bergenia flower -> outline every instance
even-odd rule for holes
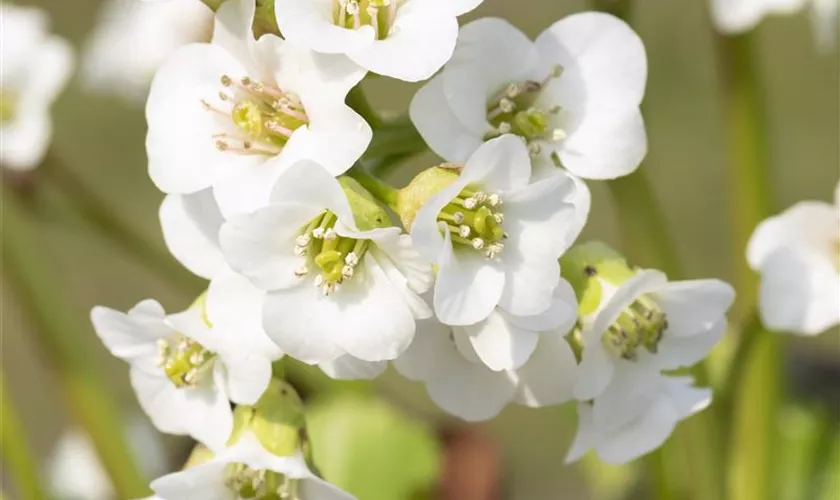
[[[560,404],[572,399],[572,391],[575,381],[577,364],[573,352],[564,337],[574,323],[575,315],[573,292],[566,287],[557,287],[566,291],[557,294],[554,305],[544,314],[537,317],[516,317],[496,310],[484,321],[468,327],[447,326],[433,319],[419,322],[418,332],[411,345],[402,356],[393,362],[396,369],[407,378],[423,382],[432,400],[444,410],[465,420],[478,421],[493,418],[510,402],[532,407],[539,407]],[[519,337],[528,337],[533,340],[533,346],[514,341]],[[510,347],[517,342],[520,348]]]
[[[789,15],[799,12],[807,6],[811,6],[812,25],[817,46],[822,49],[829,50],[835,47],[838,18],[838,0],[712,0],[711,8],[713,20],[718,30],[728,34],[738,34],[753,30],[767,15]]]
[[[711,402],[711,390],[693,387],[693,380],[689,377],[671,377],[658,374],[643,387],[633,383],[633,377],[617,379],[624,382],[614,386],[593,401],[578,403],[578,432],[566,459],[567,463],[576,461],[592,448],[604,462],[618,465],[627,463],[660,447],[675,429],[677,423],[706,408]],[[631,409],[621,404],[629,399],[624,390],[631,390],[640,403]],[[603,420],[598,418],[598,413],[611,415],[613,419]]]
[[[344,103],[347,92],[364,77],[364,71],[343,57],[317,54],[289,43],[274,35],[265,35],[255,42],[251,28],[255,6],[254,0],[229,0],[218,9],[212,44],[189,44],[178,50],[157,73],[152,84],[146,111],[149,128],[146,144],[151,179],[165,193],[190,194],[212,187],[223,213],[227,215],[248,212],[266,203],[275,180],[286,166],[301,158],[315,159],[335,175],[342,173],[354,163],[368,146],[372,133],[366,122]]]
[[[750,240],[747,251],[747,259],[751,268],[761,274],[759,310],[763,324],[771,329],[807,335],[814,335],[840,323],[840,237],[840,184],[837,185],[834,204],[816,201],[801,202],[783,212],[764,221],[756,228]]]
[[[251,279],[254,284],[268,292],[263,312],[264,326],[268,334],[285,353],[311,364],[331,362],[346,354],[365,361],[381,361],[395,358],[408,346],[414,334],[416,319],[429,316],[431,312],[419,296],[430,286],[431,269],[412,248],[409,237],[401,234],[399,228],[391,226],[386,213],[376,206],[375,220],[357,220],[341,184],[322,167],[312,162],[301,161],[288,169],[278,180],[269,205],[250,214],[231,219],[222,227],[221,242],[226,258],[233,268]]]
[[[16,170],[29,170],[38,166],[46,154],[52,135],[51,105],[66,84],[72,70],[74,57],[70,45],[63,39],[48,33],[49,21],[45,12],[34,7],[21,7],[3,1],[0,5],[0,58],[2,65],[0,78],[0,166]]]
[[[208,292],[207,301],[221,303],[205,310],[202,299],[184,312],[167,316],[159,303],[145,299],[126,314],[104,307],[95,307],[90,314],[97,334],[112,354],[131,364],[130,379],[141,406],[158,429],[166,433],[190,435],[212,449],[222,448],[233,428],[233,418],[229,400],[242,404],[253,404],[262,394],[271,379],[271,360],[276,348],[260,337],[262,331],[249,328],[246,321],[237,321],[236,313],[222,314],[226,307],[235,308],[235,301],[217,300]]]
[[[165,243],[171,254],[186,268],[195,275],[210,280],[216,276],[229,273],[230,269],[222,254],[219,242],[219,232],[224,220],[212,189],[208,188],[191,194],[171,194],[166,196],[160,207],[159,218]]]
[[[452,182],[428,200],[416,214],[411,227],[412,239],[418,251],[438,267],[434,298],[435,313],[442,322],[452,325],[471,325],[483,320],[498,306],[515,316],[535,316],[547,310],[560,280],[558,258],[573,241],[582,226],[578,221],[587,214],[590,207],[572,204],[580,200],[575,193],[581,186],[563,172],[531,184],[531,164],[526,147],[520,139],[512,135],[506,135],[483,144],[469,159],[459,175],[453,174]]]
[[[711,279],[669,282],[663,273],[653,270],[627,271],[628,275],[619,280],[615,280],[593,268],[591,278],[601,290],[601,298],[594,311],[583,314],[579,339],[583,346],[579,375],[574,394],[579,400],[586,401],[596,398],[612,384],[636,377],[640,379],[662,371],[691,366],[703,359],[722,337],[727,325],[725,314],[734,300],[735,293],[731,286],[722,281]]]
[[[238,500],[244,498],[273,498],[295,500],[355,500],[353,496],[314,475],[309,469],[301,452],[288,456],[278,456],[264,448],[252,433],[247,432],[233,446],[218,453],[208,462],[159,478],[150,484],[160,500],[179,500],[190,498],[212,500]]]
[[[87,43],[83,58],[83,74],[86,86],[97,91],[115,94],[131,101],[144,101],[155,72],[175,50],[186,44],[209,41],[213,31],[213,12],[200,0],[174,0],[167,2],[142,3],[135,0],[109,0],[103,7],[96,26]]]
[[[560,165],[582,178],[609,179],[629,174],[638,167],[647,150],[646,132],[639,108],[646,86],[647,64],[644,46],[638,36],[626,23],[608,14],[589,12],[569,16],[557,22],[532,41],[505,20],[493,18],[480,19],[463,27],[452,60],[414,96],[410,109],[411,119],[431,149],[448,161],[463,162],[486,140],[509,133],[519,135],[527,144],[537,170],[554,170]]]
[[[275,0],[275,10],[277,23],[284,37],[293,42],[326,54],[343,54],[360,66],[375,73],[407,81],[420,81],[428,78],[441,68],[452,55],[458,36],[457,16],[473,10],[483,0]]]

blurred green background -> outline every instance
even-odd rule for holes
[[[632,23],[648,47],[649,77],[644,109],[651,146],[644,166],[663,208],[687,277],[732,277],[728,211],[740,200],[727,198],[725,132],[713,34],[705,0],[637,0]],[[821,55],[814,47],[807,15],[768,18],[759,28],[756,39],[768,110],[773,183],[777,210],[803,199],[830,200],[840,172],[840,107],[837,52]],[[112,208],[114,213],[163,249],[156,211],[163,197],[146,176],[143,109],[115,98],[87,93],[75,81],[55,105],[54,153]],[[90,308],[97,303],[124,310],[146,297],[158,298],[171,312],[188,306],[191,298],[150,273],[123,251],[102,238],[68,210],[60,193],[37,185],[28,186],[39,219],[28,218],[56,290],[67,301],[79,324],[86,325]],[[482,428],[502,446],[506,498],[530,500],[619,498],[645,489],[634,485],[631,473],[585,461],[580,465],[564,466],[562,460],[575,429],[572,404],[562,408],[537,410],[512,407]],[[25,418],[27,433],[41,457],[46,456],[69,421],[58,389],[33,338],[32,325],[8,283],[2,280],[2,360],[12,396]],[[797,422],[837,418],[840,365],[840,344],[836,330],[813,339],[797,338],[787,342],[786,372],[797,391],[788,434],[800,432]],[[533,37],[560,17],[587,9],[587,2],[566,0],[488,0],[461,21],[488,16],[505,17]],[[80,47],[95,22],[100,0],[17,0],[47,8],[55,30]],[[126,414],[140,412],[128,384],[126,366],[106,352],[90,328],[70,332],[87,351],[90,362],[109,373],[108,386]],[[449,422],[429,401],[421,385],[403,381],[390,371],[375,386],[413,415],[438,422]],[[619,245],[614,207],[603,184],[591,183],[594,197],[592,214],[585,235]],[[404,112],[416,86],[379,78],[366,83],[375,104],[396,113]],[[171,439],[176,454],[183,452],[182,440]],[[429,156],[414,163],[419,167],[434,160]]]

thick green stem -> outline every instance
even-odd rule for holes
[[[379,201],[393,210],[396,210],[396,205],[398,190],[369,174],[361,166],[355,166],[346,173],[357,181]]]
[[[347,97],[347,104],[361,116],[362,116],[375,131],[383,126],[383,121],[379,114],[374,108],[367,98],[365,91],[362,87],[363,83],[362,81],[350,90]]]
[[[406,118],[386,122],[381,128],[375,130],[373,138],[370,145],[365,153],[365,158],[371,159],[382,158],[397,155],[414,155],[427,151],[428,149],[424,141],[411,122]]]
[[[6,471],[10,473],[11,479],[19,498],[24,498],[30,500],[39,500],[47,498],[43,488],[44,484],[40,477],[37,461],[26,437],[26,431],[5,384],[5,374],[0,371],[0,452],[2,456]]]
[[[45,246],[38,236],[34,220],[27,216],[17,193],[6,188],[3,193],[2,261],[4,283],[14,287],[15,296],[30,314],[35,326],[32,337],[53,371],[54,379],[75,419],[89,435],[120,498],[139,498],[148,493],[147,483],[137,466],[124,434],[124,422],[109,395],[107,377],[98,370],[98,365],[91,360],[87,339],[90,334],[90,327],[82,324],[67,306],[67,301],[59,293],[48,260],[44,258],[42,250]]]
[[[756,298],[757,276],[746,266],[745,253],[747,243],[756,225],[770,214],[769,160],[765,129],[766,117],[757,67],[752,55],[753,48],[750,34],[735,36],[718,36],[718,50],[724,87],[731,163],[728,169],[730,173],[730,196],[735,284],[740,296],[735,310],[741,314],[753,307]],[[778,441],[777,421],[782,389],[780,336],[761,331],[750,342],[752,347],[732,362],[744,364],[743,374],[735,390],[738,397],[734,399],[728,468],[727,490],[731,500],[750,500],[758,498],[772,498],[775,492],[774,452]]]
[[[164,279],[177,285],[183,291],[193,294],[202,287],[201,280],[191,275],[169,254],[156,248],[149,239],[131,230],[98,195],[87,187],[56,155],[50,154],[38,170],[54,182],[59,190],[65,195],[79,214],[92,226],[128,254]]]

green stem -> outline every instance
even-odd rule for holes
[[[35,324],[34,337],[49,365],[73,416],[89,435],[120,498],[139,498],[148,493],[147,483],[136,464],[124,435],[123,421],[108,393],[107,378],[99,371],[96,363],[91,362],[90,351],[85,340],[90,328],[79,324],[75,315],[67,306],[67,301],[59,294],[55,284],[55,277],[41,251],[45,246],[40,240],[35,221],[26,216],[21,199],[13,189],[4,189],[3,198],[2,258],[4,281],[15,288],[15,295],[29,312]]]
[[[398,190],[392,187],[380,180],[367,173],[361,166],[355,166],[346,173],[354,179],[373,195],[377,200],[386,205],[393,210],[396,210],[396,205]]]
[[[375,130],[373,138],[365,154],[365,158],[372,159],[380,158],[397,155],[414,155],[428,150],[424,141],[411,122],[406,118],[396,120],[387,122],[380,128]]]
[[[371,128],[375,131],[382,127],[384,123],[378,112],[374,108],[369,101],[363,88],[362,89],[363,82],[361,82],[354,87],[349,92],[346,100],[348,105],[367,121]]]
[[[731,162],[728,169],[730,173],[730,196],[735,284],[740,296],[735,310],[742,315],[756,302],[757,276],[746,266],[745,253],[747,243],[756,225],[770,214],[769,161],[765,127],[766,117],[758,72],[752,53],[753,48],[750,34],[735,36],[718,36],[718,50],[724,87]],[[772,498],[776,492],[774,485],[774,458],[778,437],[777,420],[782,391],[780,336],[758,331],[748,350],[739,347],[742,357],[734,359],[734,363],[744,364],[742,377],[734,389],[738,395],[734,400],[728,467],[727,491],[731,500],[750,500],[758,498]]]
[[[5,374],[0,371],[0,449],[6,469],[10,474],[19,498],[25,498],[29,500],[39,500],[48,498],[43,489],[43,483],[40,477],[37,461],[27,440],[25,427],[21,421],[5,383]]]
[[[162,278],[176,285],[182,290],[191,294],[202,288],[202,281],[189,273],[170,255],[154,246],[149,238],[132,231],[96,193],[86,187],[84,183],[54,154],[50,154],[39,169],[48,179],[52,179],[60,191],[64,193],[75,209],[93,227],[150,270],[156,272]]]

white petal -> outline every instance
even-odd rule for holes
[[[772,330],[783,331],[808,335],[815,335],[840,322],[840,275],[831,261],[807,251],[784,248],[777,251],[763,264],[759,295],[759,310],[763,324]]]
[[[2,130],[3,140],[0,146],[0,159],[5,167],[20,171],[26,171],[37,167],[43,159],[49,146],[52,135],[52,122],[48,109],[28,110],[24,113],[20,113],[17,119],[3,126]]]
[[[516,390],[516,384],[511,373],[506,371],[494,372],[482,365],[473,363],[463,359],[459,363],[439,368],[449,375],[445,378],[437,378],[427,382],[426,386],[432,400],[444,410],[467,421],[478,421],[487,420],[497,415],[511,400]]]
[[[223,217],[227,219],[252,212],[265,206],[269,203],[272,188],[278,182],[280,177],[288,167],[290,161],[296,158],[301,149],[306,149],[305,128],[299,128],[293,134],[284,147],[282,155],[275,157],[267,157],[248,165],[234,166],[230,168],[237,168],[234,175],[230,175],[214,184],[213,192]],[[230,156],[239,156],[234,153]],[[239,155],[245,157],[249,155]]]
[[[589,401],[602,394],[613,379],[615,367],[615,363],[607,350],[598,342],[584,348],[574,389],[574,394],[575,398],[581,401]]]
[[[93,308],[91,312],[91,320],[98,336],[113,355],[130,362],[143,359],[154,359],[157,355],[157,340],[168,336],[174,333],[164,322],[165,313],[161,305],[153,300],[144,300],[126,314],[109,308],[98,306]]]
[[[357,30],[341,28],[332,23],[332,0],[275,0],[275,13],[279,29],[287,40],[319,52],[328,53],[346,53],[352,50],[358,50],[372,43],[374,36],[372,28],[364,26]]]
[[[310,123],[302,130],[307,148],[306,156],[322,165],[333,175],[340,175],[350,168],[362,155],[370,143],[373,134],[369,124],[359,115],[349,107],[343,104],[344,96],[332,100],[321,94],[313,93],[301,93],[299,96],[306,110]]]
[[[319,368],[330,377],[334,379],[344,380],[373,379],[379,376],[387,367],[387,362],[382,361],[378,362],[368,362],[360,360],[349,355],[343,355],[332,361],[319,364]]]
[[[678,420],[672,407],[665,401],[657,399],[643,417],[637,419],[625,426],[612,432],[601,434],[596,437],[596,451],[601,459],[608,463],[618,465],[626,463],[659,448],[673,431]]]
[[[437,316],[444,323],[454,325],[467,325],[476,323],[486,318],[494,309],[498,303],[504,289],[505,275],[502,269],[496,263],[469,249],[453,249],[448,230],[445,234],[446,243],[443,252],[438,262],[439,271],[434,290],[434,309]]]
[[[231,500],[231,493],[225,482],[227,469],[230,464],[217,460],[209,462],[164,476],[153,481],[150,486],[161,499],[166,500],[174,499],[193,500]]]
[[[518,137],[510,133],[486,142],[478,148],[468,160],[461,175],[469,178],[471,182],[475,182],[492,191],[516,191],[527,188],[531,173],[531,161],[526,147]]]
[[[769,218],[758,225],[750,239],[747,250],[747,259],[751,267],[756,270],[762,268],[766,260],[771,257],[777,249],[785,247],[801,248],[828,254],[832,246],[832,239],[837,237],[840,220],[840,213],[836,206],[822,202],[805,201],[797,204],[778,215]]]
[[[720,321],[734,301],[736,291],[728,284],[718,279],[697,280],[670,282],[664,285],[652,294],[667,317],[668,325],[666,336],[688,337],[699,332],[705,332]]]
[[[593,321],[584,327],[583,334],[584,341],[587,345],[591,342],[600,342],[602,334],[607,330],[610,325],[616,321],[623,310],[629,306],[639,297],[657,290],[667,283],[667,277],[660,271],[644,269],[639,271],[632,277],[621,284],[612,296],[602,298],[602,304]]]
[[[741,33],[752,30],[766,14],[774,13],[783,14],[789,14],[799,10],[805,4],[805,0],[712,0],[712,16],[717,29],[725,33]]]
[[[251,405],[255,404],[265,391],[271,381],[272,373],[271,361],[266,357],[258,355],[247,354],[242,356],[226,356],[222,357],[225,367],[225,379],[230,400],[238,404]]]
[[[295,286],[300,280],[294,272],[306,263],[305,258],[295,255],[294,251],[296,238],[305,225],[323,210],[311,205],[284,203],[269,206],[249,214],[233,218],[223,225],[220,234],[221,247],[227,260],[231,267],[248,277],[257,286],[265,290],[281,289]]]
[[[257,44],[257,53],[264,66],[274,69],[274,77],[280,87],[296,94],[303,99],[309,113],[310,100],[314,101],[319,96],[330,101],[332,107],[343,104],[347,93],[363,79],[367,72],[344,56],[339,54],[327,54],[319,53],[293,43],[283,42],[273,38],[262,37]]]
[[[596,428],[603,432],[609,432],[619,428],[642,416],[650,407],[660,394],[657,388],[661,377],[658,367],[650,363],[616,360],[614,374],[610,383],[602,393],[595,399],[593,407],[593,421]]]
[[[508,322],[502,314],[494,310],[486,319],[476,324],[462,327],[468,334],[467,338],[483,363],[493,371],[510,370],[517,369],[527,361],[536,347],[540,335],[536,332],[520,328]]]
[[[21,89],[22,94],[20,98],[25,102],[30,101],[37,101],[47,105],[51,104],[65,87],[74,67],[75,58],[73,50],[69,43],[62,38],[55,36],[50,36],[40,43],[37,49],[28,56],[34,64],[28,76],[25,88]]]
[[[556,330],[565,335],[571,330],[578,318],[578,306],[574,291],[569,283],[562,278],[554,291],[550,307],[540,314],[529,316],[516,316],[501,310],[508,321],[522,328],[538,332],[546,332]]]
[[[320,500],[356,500],[356,497],[346,492],[324,480],[313,475],[313,476],[302,481],[300,488],[303,498],[310,498]]]
[[[563,336],[563,332],[551,332],[540,335],[539,343],[528,361],[516,371],[519,381],[514,401],[520,404],[531,407],[538,407],[561,404],[573,398],[573,389],[576,382],[577,370],[577,363],[571,348]]]
[[[431,287],[434,281],[430,263],[421,257],[412,244],[410,236],[396,232],[384,233],[385,237],[376,239],[376,246],[404,276],[407,288],[417,294],[425,294]],[[382,260],[377,257],[377,261],[382,265]]]
[[[207,189],[188,195],[167,195],[159,208],[159,216],[164,239],[169,250],[178,261],[193,273],[206,279],[210,279],[215,275],[228,269],[219,245],[219,231],[224,221],[211,190]]]
[[[418,321],[415,336],[411,344],[401,356],[393,361],[393,365],[402,376],[417,381],[426,381],[442,376],[440,368],[444,368],[461,362],[463,358],[454,346],[454,342],[451,337],[453,335],[452,328],[439,322],[434,318]],[[429,363],[433,358],[436,363]]]
[[[406,2],[398,10],[391,31],[385,39],[378,40],[357,49],[347,50],[348,57],[361,66],[375,73],[410,82],[415,82],[427,79],[442,67],[451,57],[458,37],[458,24],[456,18],[447,12],[443,12],[424,2]]]
[[[577,461],[581,458],[594,446],[596,438],[592,414],[593,411],[591,403],[581,402],[577,404],[578,424],[578,429],[573,442],[564,460],[567,465]]]
[[[213,44],[221,47],[234,56],[244,64],[251,67],[251,48],[255,41],[252,29],[255,11],[255,2],[248,0],[230,0],[220,5],[216,13],[212,40]]]
[[[325,168],[310,160],[301,160],[292,165],[286,170],[273,188],[271,195],[272,203],[295,203],[312,206],[320,210],[329,209],[342,221],[352,226],[353,217],[351,208],[339,183]]]
[[[424,140],[433,151],[447,161],[461,163],[465,162],[482,143],[484,138],[465,127],[452,110],[444,93],[444,77],[440,75],[433,78],[417,91],[411,102],[409,113],[412,121]]]
[[[705,358],[722,338],[726,331],[727,323],[726,318],[722,318],[707,331],[698,333],[688,337],[664,336],[658,346],[657,361],[659,368],[668,370],[692,366]]]

